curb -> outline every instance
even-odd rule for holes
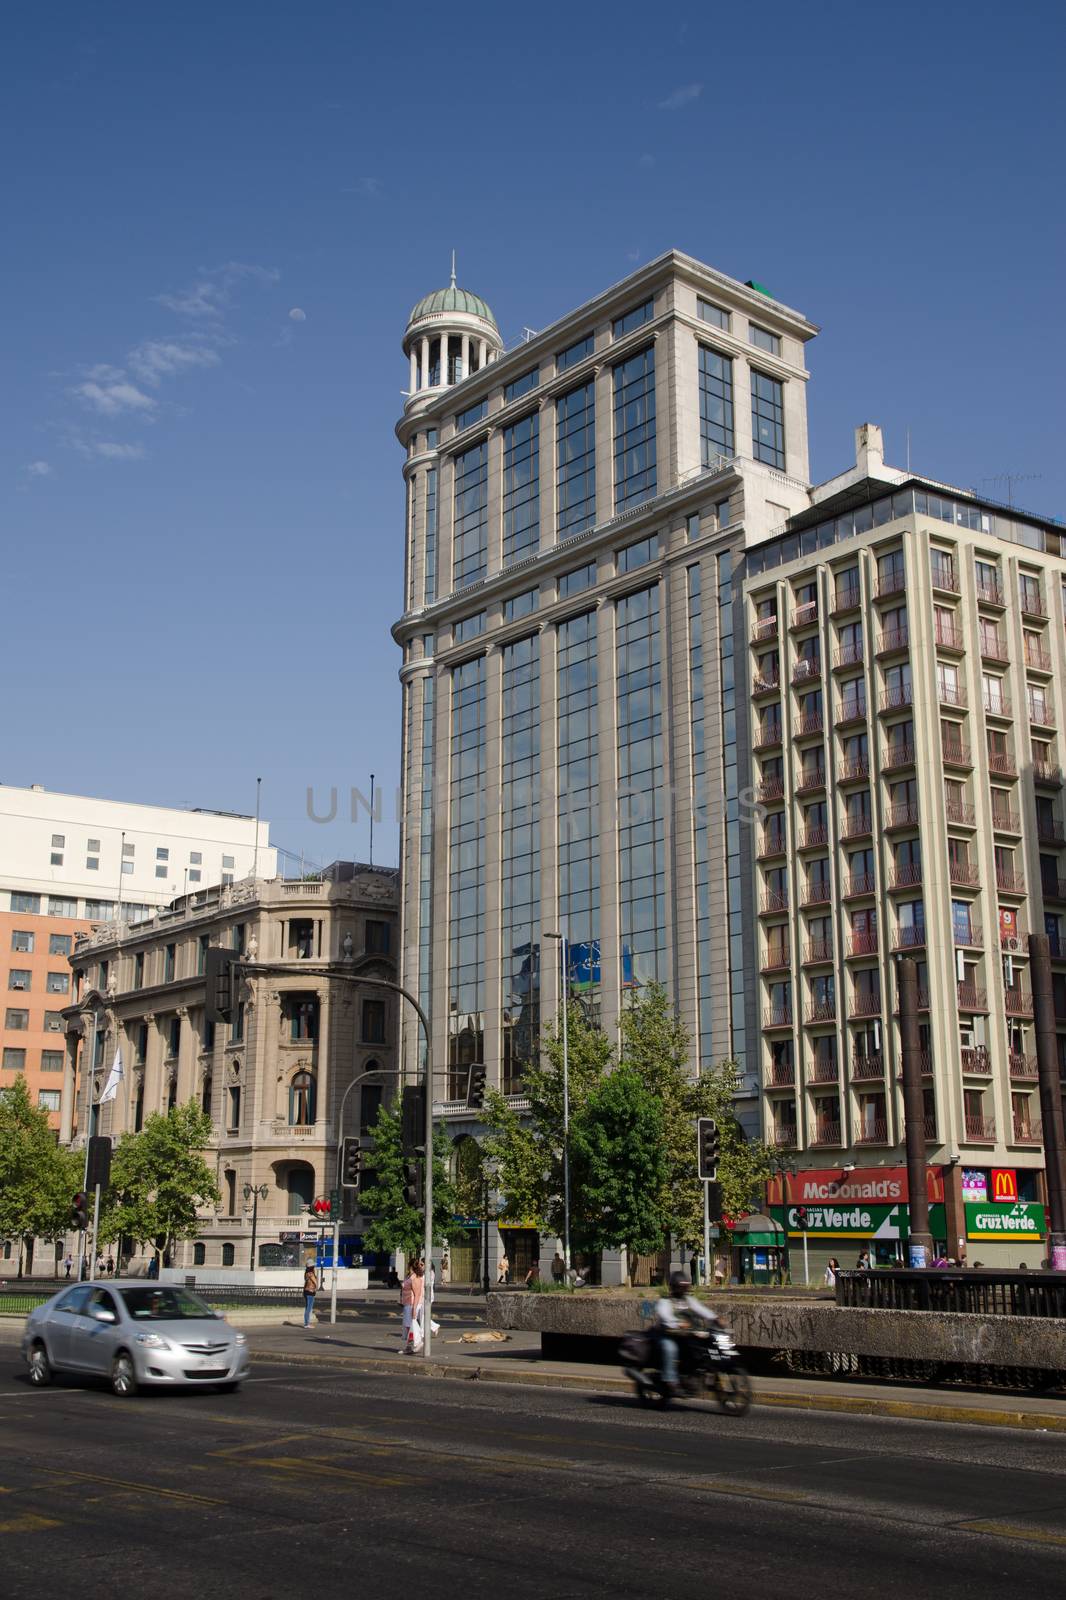
[[[1002,1428],[1030,1431],[1066,1432],[1066,1414],[1028,1412],[1023,1410],[991,1409],[929,1401],[891,1400],[873,1396],[829,1395],[757,1389],[754,1398],[756,1406]],[[573,1374],[555,1374],[525,1369],[500,1369],[487,1371],[481,1367],[460,1367],[451,1363],[413,1361],[399,1366],[395,1360],[372,1357],[278,1352],[251,1348],[250,1358],[267,1363],[333,1367],[340,1363],[355,1370],[383,1371],[398,1377],[405,1373],[415,1378],[449,1379],[588,1392],[629,1392],[631,1385],[628,1379],[612,1376],[584,1377]]]

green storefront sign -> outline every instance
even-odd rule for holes
[[[966,1234],[968,1240],[1030,1241],[1039,1244],[1046,1232],[1045,1208],[1041,1204],[1022,1202],[979,1202],[965,1204]]]
[[[805,1230],[798,1226],[796,1205],[789,1206],[785,1215],[789,1239],[824,1239],[905,1240],[909,1234],[909,1208],[907,1204],[887,1205],[868,1204],[863,1202],[844,1201],[806,1205],[807,1223]],[[934,1238],[946,1238],[945,1208],[943,1204],[930,1204],[930,1230]],[[772,1213],[776,1220],[782,1220],[782,1208],[774,1207]]]

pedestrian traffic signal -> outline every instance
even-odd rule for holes
[[[340,1183],[343,1188],[356,1190],[360,1187],[362,1164],[362,1151],[359,1138],[355,1136],[348,1136],[342,1142]]]
[[[401,1114],[401,1138],[402,1152],[405,1160],[424,1150],[425,1140],[425,1087],[422,1083],[403,1088]]]
[[[486,1067],[479,1064],[471,1066],[469,1074],[467,1097],[467,1109],[482,1109],[484,1102],[486,1083]]]
[[[797,1228],[802,1231],[806,1231],[808,1227],[808,1209],[804,1206],[795,1207],[795,1220]]]
[[[422,1209],[424,1202],[422,1178],[422,1165],[419,1160],[405,1162],[403,1170],[403,1198],[405,1205],[415,1209]]]
[[[705,1182],[714,1182],[717,1178],[720,1147],[718,1128],[715,1120],[711,1118],[697,1118],[698,1174],[700,1179]]]
[[[205,1019],[213,1023],[230,1023],[237,1003],[237,983],[236,960],[235,953],[212,945],[206,949],[204,961],[205,991]]]
[[[75,1230],[85,1230],[88,1225],[87,1194],[79,1191],[73,1198],[72,1207],[72,1225]]]

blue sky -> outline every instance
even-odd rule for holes
[[[821,478],[847,465],[855,423],[881,421],[892,461],[902,462],[909,427],[914,468],[1003,498],[1012,472],[1015,503],[1064,516],[1061,285],[1064,14],[1061,4],[704,5],[362,6],[327,0],[55,4],[6,8],[0,120],[6,166],[0,484],[6,555],[1,660],[8,689],[0,780],[147,801],[251,810],[259,775],[275,841],[316,861],[367,852],[367,821],[349,822],[345,796],[375,773],[388,798],[374,856],[394,861],[399,744],[397,654],[387,628],[402,603],[402,460],[392,432],[408,372],[399,346],[410,304],[445,281],[454,245],[462,284],[489,299],[507,343],[547,323],[671,245],[766,286],[825,330],[809,351],[812,473]],[[329,826],[307,818],[308,787],[322,809],[336,784],[340,814]]]

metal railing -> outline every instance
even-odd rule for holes
[[[956,1312],[982,1315],[1066,1318],[1066,1273],[993,1271],[975,1269],[920,1271],[898,1269],[868,1271],[845,1270],[838,1273],[835,1288],[836,1304],[845,1307],[932,1312]]]

